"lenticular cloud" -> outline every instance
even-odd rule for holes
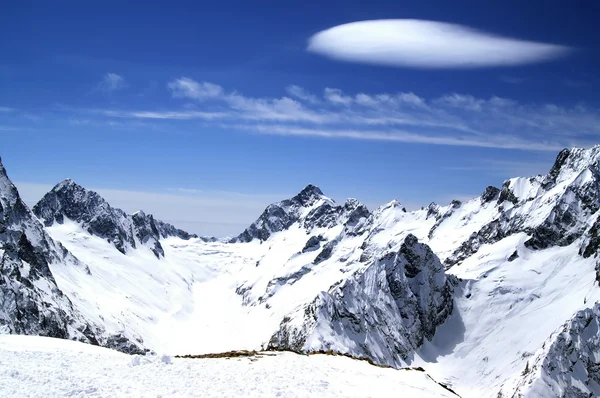
[[[355,22],[336,26],[317,33],[310,38],[307,50],[334,59],[342,61],[366,63],[400,67],[433,68],[475,68],[517,65],[547,61],[567,54],[571,49],[565,46],[528,41],[498,36],[459,25],[432,21],[401,19],[395,20],[378,20]]]

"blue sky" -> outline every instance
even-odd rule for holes
[[[596,145],[600,131],[600,54],[597,1],[581,1],[568,6],[558,1],[429,1],[409,2],[387,1],[355,2],[351,1],[253,2],[242,1],[145,3],[107,1],[98,3],[62,2],[15,2],[5,5],[0,19],[0,91],[0,153],[9,172],[31,204],[50,186],[69,176],[88,188],[101,190],[111,202],[130,211],[141,207],[194,232],[219,235],[237,233],[269,203],[293,194],[310,182],[338,200],[354,196],[372,207],[396,198],[410,208],[477,195],[488,185],[500,185],[507,177],[545,173],[562,147]]]

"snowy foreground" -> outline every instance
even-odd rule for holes
[[[98,397],[139,396],[165,397],[172,396],[234,397],[247,396],[265,397],[274,396],[297,397],[311,396],[326,397],[368,397],[385,396],[393,393],[403,397],[457,397],[433,381],[426,373],[415,370],[398,370],[373,366],[365,362],[339,356],[317,355],[306,356],[289,353],[266,353],[258,357],[203,359],[182,359],[165,356],[131,356],[108,349],[77,342],[36,336],[2,335],[0,339],[0,390],[5,397],[16,396],[46,397],[51,396],[94,396]]]

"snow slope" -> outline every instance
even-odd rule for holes
[[[600,300],[598,285],[600,234],[600,148],[563,150],[547,175],[507,180],[501,188],[487,187],[481,196],[465,202],[454,201],[445,207],[434,204],[411,213],[395,200],[371,212],[353,198],[340,206],[311,184],[294,197],[271,205],[250,227],[229,242],[158,236],[165,255],[156,256],[152,246],[137,244],[122,250],[103,234],[89,230],[94,213],[82,220],[61,213],[59,222],[51,222],[45,230],[53,239],[62,243],[86,268],[55,262],[49,265],[58,287],[88,321],[161,354],[196,354],[266,347],[278,335],[274,348],[307,351],[331,350],[395,366],[420,366],[465,397],[496,397],[499,392],[510,396],[514,391],[535,397],[534,390],[522,387],[523,371],[534,362],[555,361],[568,350],[545,350],[564,323]],[[397,262],[407,238],[433,250],[432,258],[409,255],[419,263]],[[567,385],[564,374],[546,372],[542,378],[545,385]],[[591,329],[572,327],[574,341],[585,340]],[[595,345],[590,343],[588,358],[600,357]],[[445,281],[456,279],[447,291]],[[66,209],[61,203],[52,209]]]
[[[594,260],[580,258],[576,244],[565,248],[556,247],[534,253],[525,247],[526,234],[517,234],[491,245],[483,246],[478,253],[450,271],[463,280],[456,292],[455,312],[438,330],[431,342],[427,342],[417,353],[417,358],[411,365],[425,367],[433,376],[450,385],[463,397],[495,397],[507,380],[520,376],[531,357],[558,328],[577,311],[600,300],[600,291],[594,280]],[[507,260],[516,245],[521,253],[520,257],[512,261]]]
[[[505,390],[508,395],[517,397],[578,396],[588,397],[600,395],[600,304],[596,304],[593,308],[587,308],[579,312],[552,335],[528,362],[520,377],[505,384]]]
[[[365,362],[344,357],[320,355],[306,356],[289,353],[266,353],[262,355],[241,358],[181,359],[164,356],[130,356],[106,349],[69,341],[33,336],[6,336],[0,336],[0,390],[4,396],[35,397],[93,396],[98,397],[158,397],[278,397],[380,397],[395,391],[406,397],[422,398],[437,397],[457,397],[453,393],[440,386],[424,372],[415,370],[398,370],[373,366]]]

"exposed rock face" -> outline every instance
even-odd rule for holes
[[[446,276],[441,263],[429,247],[418,242],[414,236],[408,235],[398,252],[391,252],[375,261],[365,269],[356,273],[347,279],[331,287],[328,292],[322,292],[313,302],[298,309],[282,321],[279,331],[273,335],[268,345],[269,349],[287,349],[302,352],[327,350],[370,359],[379,364],[398,367],[410,359],[412,352],[423,343],[424,339],[431,339],[437,327],[451,314],[453,307],[453,279]]]
[[[548,339],[541,350],[529,361],[515,390],[510,396],[517,397],[539,397],[543,396],[566,397],[587,397],[600,396],[600,304],[596,304],[593,308],[588,308],[580,311],[555,334]]]
[[[111,207],[97,192],[89,191],[70,180],[65,180],[56,186],[49,192],[34,206],[33,211],[48,227],[56,222],[62,225],[65,217],[82,224],[89,233],[106,239],[114,245],[121,253],[126,253],[128,247],[136,247],[134,236],[133,224],[126,213],[121,210]]]
[[[319,228],[330,228],[336,225],[344,224],[346,232],[350,234],[359,234],[363,232],[363,227],[370,213],[366,207],[354,199],[350,199],[342,206],[337,205],[334,201],[324,196],[321,190],[313,185],[308,185],[297,195],[292,198],[270,205],[266,208],[259,218],[237,237],[230,242],[249,242],[255,239],[265,241],[274,233],[290,228],[293,224],[298,223],[309,233],[313,230]]]
[[[431,238],[436,230],[443,222],[453,215],[455,211],[461,207],[462,202],[457,200],[452,200],[450,207],[446,210],[443,214],[439,212],[439,208],[433,203],[429,205],[428,216],[429,218],[430,213],[435,216],[436,222],[430,230],[428,236]]]
[[[318,201],[324,198],[323,194],[319,188],[313,185],[308,185],[297,195],[292,198],[268,206],[257,220],[236,238],[232,239],[233,242],[249,242],[254,239],[258,239],[263,241],[268,239],[272,233],[278,232],[288,228],[300,219],[302,209],[308,208]]]
[[[317,235],[315,236],[311,236],[307,241],[302,251],[302,253],[303,253],[316,250],[319,248],[321,243],[324,239],[321,235]]]
[[[86,189],[70,180],[65,180],[56,186],[49,192],[34,206],[33,211],[48,227],[56,223],[62,224],[66,218],[79,223],[91,234],[105,239],[114,245],[118,250],[124,254],[130,249],[135,249],[139,243],[148,246],[158,258],[164,256],[164,252],[159,239],[171,236],[177,236],[184,239],[189,239],[195,236],[178,229],[171,225],[154,219],[153,215],[147,215],[141,211],[137,212],[130,216],[122,210],[111,206],[97,193]]]
[[[157,257],[164,256],[164,251],[159,241],[161,236],[157,226],[157,224],[152,215],[146,215],[143,211],[139,211],[130,216],[133,223],[133,229],[138,239],[142,244],[150,247]],[[135,249],[135,240],[133,246]]]
[[[488,202],[497,196],[496,203],[498,214],[496,218],[471,235],[454,253],[444,261],[447,266],[458,264],[478,250],[481,245],[488,243],[494,243],[507,236],[522,232],[531,236],[525,243],[526,247],[535,250],[545,249],[554,246],[566,246],[583,237],[586,244],[581,253],[588,257],[597,252],[597,232],[588,220],[596,219],[595,215],[600,209],[600,146],[589,149],[580,149],[564,150],[560,152],[548,175],[529,178],[517,178],[506,181],[499,192],[488,188],[481,197],[482,203]]]
[[[548,188],[555,184],[558,177],[564,165],[566,164],[567,160],[571,154],[571,150],[566,148],[558,154],[554,164],[545,179],[543,184],[544,188]]]
[[[485,190],[483,194],[481,195],[481,199],[483,203],[487,203],[497,199],[498,195],[499,195],[500,191],[499,189],[493,186],[488,186]]]
[[[0,333],[29,334],[77,340],[93,344],[98,344],[128,352],[145,352],[137,344],[125,339],[116,347],[110,342],[114,336],[107,336],[101,327],[89,324],[82,315],[75,310],[71,302],[58,287],[50,268],[51,264],[68,267],[77,267],[88,274],[90,270],[60,244],[50,238],[40,223],[21,199],[16,188],[9,179],[0,160]]]
[[[204,241],[209,242],[215,242],[217,239],[213,237],[200,237],[195,234],[191,234],[183,230],[179,229],[172,225],[163,221],[154,219],[154,222],[159,234],[160,238],[177,237],[182,239],[187,240],[194,238],[198,238]]]

